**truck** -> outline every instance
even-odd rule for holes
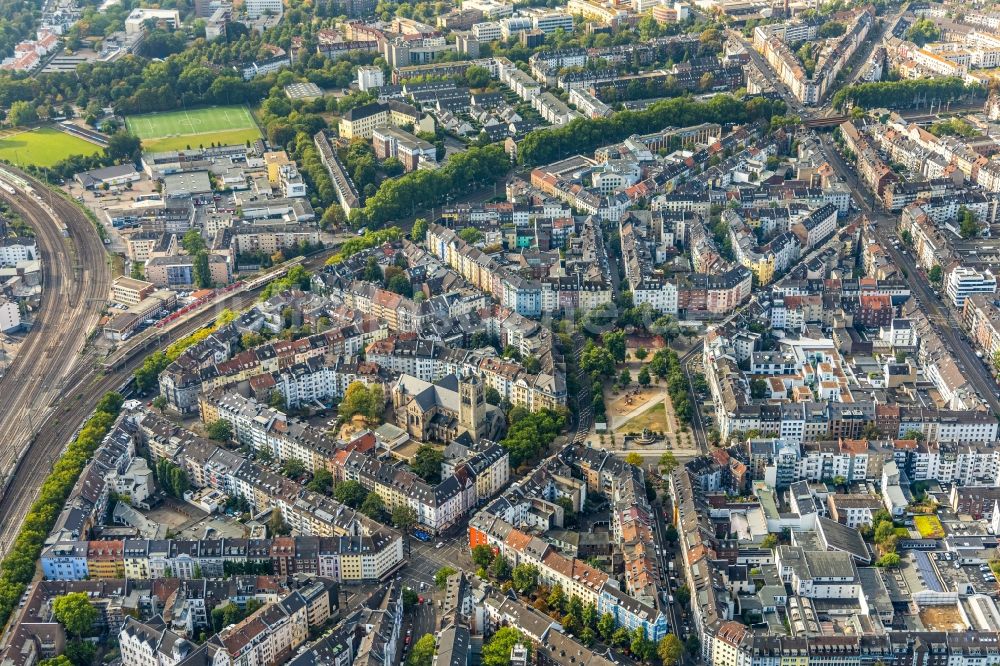
[[[674,571],[674,562],[671,560],[668,565],[669,571],[672,575]]]

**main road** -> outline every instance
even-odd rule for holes
[[[43,287],[40,307],[33,321],[32,328],[0,384],[0,489],[7,485],[20,457],[28,448],[45,421],[65,403],[64,388],[76,368],[87,363],[82,357],[88,333],[96,327],[110,289],[110,268],[103,244],[90,220],[74,205],[58,196],[49,196],[45,186],[8,166],[10,171],[28,181],[42,200],[20,191],[14,195],[0,190],[0,195],[34,230],[41,259]],[[0,521],[7,521],[10,515],[3,511]],[[10,542],[5,538],[0,538],[0,544]]]
[[[958,334],[959,327],[950,309],[940,299],[921,274],[912,255],[901,252],[892,242],[896,238],[895,219],[877,210],[877,203],[851,167],[836,149],[829,135],[823,134],[821,139],[828,162],[850,186],[856,204],[868,217],[871,222],[873,231],[881,246],[888,252],[894,263],[905,271],[908,284],[949,351],[956,357],[960,368],[989,407],[996,413],[1000,413],[1000,401],[997,396],[998,387],[995,380],[964,338]]]

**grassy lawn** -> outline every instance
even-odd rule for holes
[[[238,145],[245,144],[248,140],[253,141],[261,137],[260,132],[255,128],[201,134],[170,137],[155,139],[142,139],[142,149],[146,152],[159,152],[193,149],[210,145],[214,143],[218,145]]]
[[[667,430],[667,418],[665,406],[662,400],[660,402],[646,411],[634,417],[622,425],[617,427],[616,430],[623,433],[629,433],[631,432],[640,433],[646,428],[656,432],[663,432]]]
[[[43,127],[35,129],[11,134],[0,137],[0,159],[19,165],[51,166],[72,155],[90,155],[103,150],[100,146],[50,127]]]
[[[945,537],[945,532],[941,522],[935,515],[919,515],[914,517],[914,525],[920,533],[921,537],[925,539],[941,539]]]
[[[130,116],[126,118],[126,124],[130,132],[142,139],[143,149],[149,151],[181,150],[189,147],[194,148],[211,144],[222,145],[244,144],[248,140],[260,138],[260,132],[249,110],[244,106],[223,106]]]

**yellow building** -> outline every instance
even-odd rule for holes
[[[266,152],[263,157],[265,162],[268,180],[271,185],[280,185],[280,175],[281,167],[293,163],[285,151],[278,151]]]

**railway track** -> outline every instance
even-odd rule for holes
[[[43,293],[33,327],[0,384],[0,460],[0,489],[12,483],[15,471],[32,450],[45,424],[59,409],[64,390],[77,368],[87,363],[80,353],[86,346],[86,334],[96,326],[110,287],[110,271],[103,245],[91,223],[83,213],[70,203],[57,196],[46,197],[46,188],[17,170],[6,168],[14,176],[27,182],[31,189],[42,196],[43,200],[20,189],[4,187],[0,195],[33,228],[42,261]],[[0,514],[0,551],[12,540],[3,527],[16,518],[4,509]]]
[[[82,423],[93,411],[99,398],[108,391],[118,390],[130,380],[135,369],[141,365],[149,353],[166,346],[213,322],[223,309],[244,310],[254,303],[265,284],[260,282],[254,289],[236,294],[222,304],[207,308],[186,320],[180,325],[164,333],[152,347],[135,349],[133,353],[120,360],[112,370],[106,370],[98,359],[92,358],[81,364],[68,377],[60,393],[58,407],[50,411],[26,453],[17,462],[7,484],[0,493],[0,555],[4,554],[16,535],[21,523],[51,467]],[[321,266],[330,252],[324,252],[304,260],[302,265],[311,270]]]

